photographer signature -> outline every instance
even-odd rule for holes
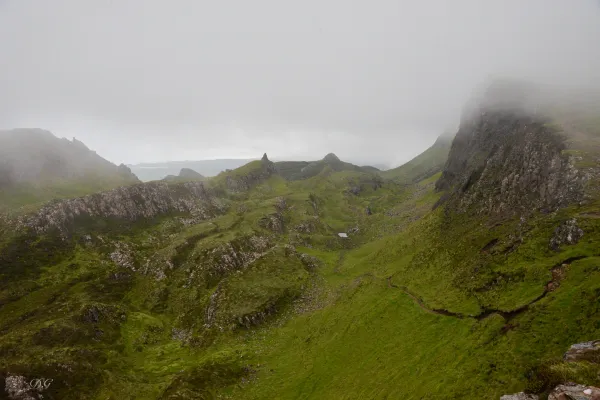
[[[30,388],[30,389],[40,391],[44,391],[42,390],[48,389],[53,381],[53,379],[48,379],[43,378],[39,379],[32,379],[28,384]]]

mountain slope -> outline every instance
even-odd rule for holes
[[[596,190],[599,179],[593,146],[576,147],[587,134],[564,132],[564,141],[547,127],[548,121],[523,109],[499,109],[482,104],[477,113],[465,115],[443,171],[414,183],[401,185],[361,170],[336,170],[328,164],[312,177],[289,180],[267,157],[203,182],[138,184],[78,199],[57,201],[32,214],[0,222],[0,284],[0,373],[12,382],[37,378],[54,379],[42,395],[62,399],[130,398],[151,399],[219,398],[262,399],[395,398],[418,399],[494,398],[524,390],[543,393],[564,380],[600,385],[600,365],[577,361],[567,364],[561,357],[571,344],[599,339],[600,286],[600,197]],[[522,208],[500,206],[521,193],[521,178],[533,187]],[[585,176],[585,183],[572,192],[553,184],[574,176]],[[490,190],[513,173],[513,183]]]
[[[328,153],[322,160],[310,162],[302,161],[284,161],[276,162],[275,165],[278,173],[287,180],[295,180],[306,179],[317,175],[326,169],[339,172],[342,171],[373,172],[377,170],[373,167],[360,167],[350,163],[343,162],[334,153]]]
[[[82,142],[75,140],[59,139],[49,132],[38,129],[15,129],[8,131],[0,131],[0,187],[2,191],[0,197],[0,207],[13,207],[42,202],[55,198],[71,197],[108,189],[122,185],[140,182],[125,165],[116,166],[90,150]]]
[[[396,168],[380,172],[381,176],[386,179],[391,179],[399,183],[406,184],[414,183],[434,175],[442,170],[447,159],[452,141],[452,136],[448,135],[441,135],[432,146],[416,157],[408,162]]]

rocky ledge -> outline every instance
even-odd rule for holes
[[[29,228],[39,234],[56,230],[64,235],[69,233],[78,219],[95,218],[124,220],[130,222],[151,218],[172,213],[181,213],[190,214],[196,219],[206,219],[224,211],[224,206],[215,198],[209,192],[201,182],[189,182],[177,184],[170,184],[163,182],[152,182],[148,183],[121,187],[108,191],[72,199],[53,201],[47,204],[34,214],[19,218],[17,223],[19,228]]]

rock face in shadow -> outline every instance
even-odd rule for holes
[[[565,154],[564,138],[559,131],[549,125],[543,120],[513,109],[481,108],[478,113],[471,113],[469,117],[465,117],[453,142],[448,159],[441,177],[436,184],[436,189],[446,191],[443,201],[451,208],[459,212],[471,209],[479,213],[498,213],[515,214],[535,210],[550,212],[583,199],[586,176],[574,167],[574,160]]]
[[[223,211],[223,206],[209,192],[201,182],[189,182],[178,184],[169,184],[162,182],[153,182],[143,184],[121,187],[108,191],[77,198],[50,202],[34,214],[21,218],[19,226],[33,229],[37,234],[56,230],[66,235],[75,224],[77,220],[86,219],[114,219],[130,222],[134,222],[172,213],[182,213],[189,214],[200,220],[209,218]]]

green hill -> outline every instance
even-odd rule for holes
[[[558,383],[571,381],[600,386],[600,366],[595,359],[568,361],[562,357],[571,344],[600,339],[600,268],[600,178],[595,133],[584,129],[570,130],[557,117],[533,115],[526,109],[499,107],[481,103],[475,113],[465,115],[450,150],[428,150],[406,171],[389,180],[329,156],[316,163],[273,163],[266,157],[202,182],[154,182],[132,185],[79,198],[53,201],[33,213],[0,220],[0,374],[10,383],[52,378],[51,385],[42,391],[44,398],[77,399],[266,399],[399,399],[496,399],[504,394],[525,391],[544,395]]]
[[[343,162],[334,153],[328,153],[322,160],[310,162],[304,161],[286,161],[274,162],[278,173],[287,180],[296,180],[305,179],[316,176],[328,167],[332,170],[337,172],[344,171],[369,172],[374,172],[378,171],[376,168],[367,166],[368,167],[360,167],[350,163]]]
[[[106,160],[87,148],[83,143],[74,138],[72,141],[58,138],[48,131],[37,129],[14,129],[7,131],[0,131],[0,211],[11,210],[24,206],[38,207],[45,202],[53,199],[74,197],[139,182],[136,176],[123,164],[118,166]]]
[[[414,183],[434,175],[442,170],[447,159],[451,147],[452,139],[452,135],[444,135],[439,137],[433,145],[415,158],[404,164],[396,168],[384,171],[379,174],[384,178],[393,180],[399,183],[406,184]]]

